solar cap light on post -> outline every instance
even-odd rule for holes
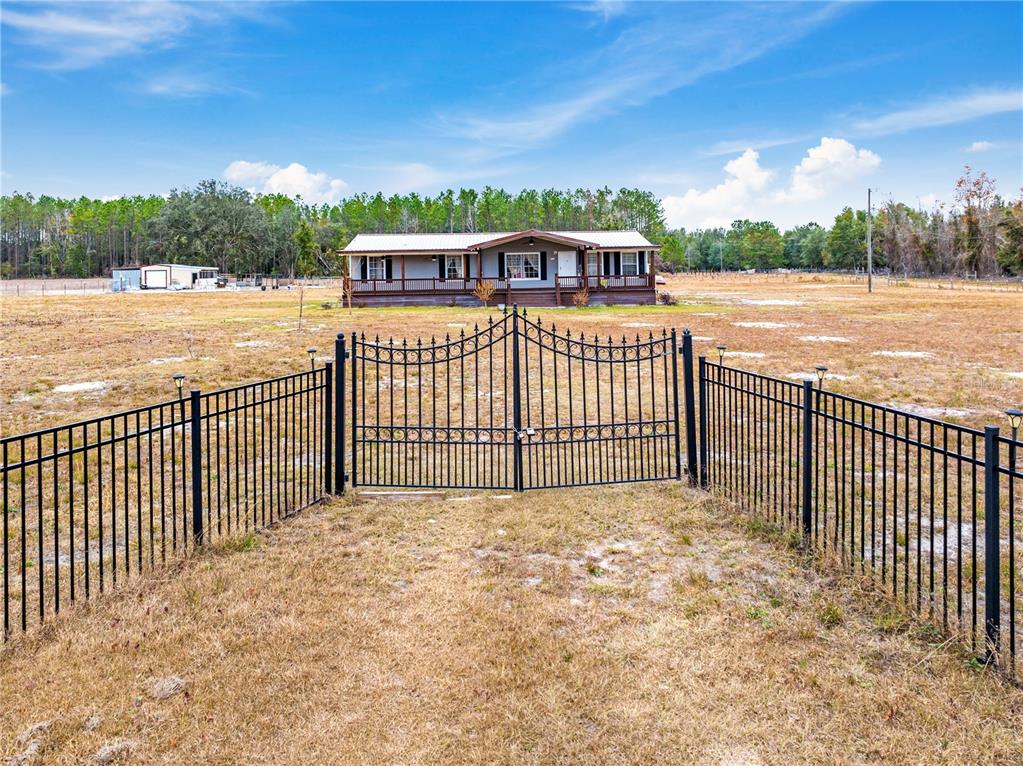
[[[186,377],[183,373],[178,373],[172,376],[178,393],[179,401],[183,396],[183,388]]]
[[[719,359],[719,365],[723,365],[723,360],[727,347],[724,345],[718,345],[716,348],[718,353]]]
[[[1005,414],[1008,416],[1012,435],[1013,442],[1017,440],[1017,434],[1020,427],[1023,422],[1023,410],[1017,409],[1008,409]]]
[[[306,350],[310,360],[311,370],[315,370],[315,355],[318,349],[310,347]]]
[[[817,365],[815,368],[820,390],[822,389],[824,380],[828,369],[825,365]]]

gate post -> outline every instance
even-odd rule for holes
[[[322,467],[324,480],[323,491],[325,495],[331,494],[333,490],[332,472],[333,456],[332,442],[333,438],[333,402],[334,364],[331,360],[325,363],[324,384],[323,441]]]
[[[709,489],[709,474],[708,465],[709,455],[708,432],[707,392],[706,373],[706,357],[701,355],[698,360],[699,380],[699,441],[700,459],[699,463],[700,479],[700,486],[705,489]]]
[[[351,484],[353,488],[357,486],[357,478],[356,449],[357,441],[356,437],[357,431],[357,395],[358,391],[356,381],[357,353],[357,335],[354,331],[351,335],[351,379],[352,383],[351,404],[351,428],[352,442],[351,447],[350,476]]]
[[[687,327],[683,333],[683,342],[682,346],[683,358],[683,369],[686,427],[687,468],[691,485],[696,486],[698,466],[697,455],[697,444],[695,414],[695,396],[693,374],[693,358],[692,335]]]
[[[1000,586],[1001,577],[1000,566],[1000,477],[999,428],[992,426],[986,426],[984,435],[985,451],[984,460],[985,484],[984,517],[985,521],[984,540],[985,615],[986,661],[996,663],[1000,643],[1001,593]]]
[[[200,401],[201,393],[196,389],[190,389],[190,416],[191,462],[192,528],[194,544],[201,545],[204,541],[202,494],[201,407]]]
[[[333,424],[334,432],[334,449],[333,453],[334,473],[334,493],[338,495],[344,495],[346,479],[345,464],[345,404],[344,400],[345,386],[345,362],[347,354],[345,346],[345,337],[343,333],[338,333],[335,342],[335,361],[336,369],[334,381],[334,397],[336,404],[336,418]]]
[[[811,380],[805,380],[803,384],[802,399],[802,445],[800,467],[802,472],[801,479],[802,529],[804,543],[808,545],[811,541],[811,530],[813,521],[812,506],[812,494],[813,424],[813,399],[814,395],[813,384]]]
[[[523,464],[521,429],[522,431],[521,414],[521,398],[519,344],[519,317],[517,305],[513,305],[512,309],[513,365],[513,426],[514,432],[513,446],[514,491],[523,492]]]
[[[671,355],[673,398],[674,443],[675,453],[675,478],[680,481],[682,477],[680,435],[678,381],[677,355],[680,350],[684,353],[684,345],[680,348],[677,343],[677,332],[674,326],[671,330]]]

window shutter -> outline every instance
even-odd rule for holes
[[[439,253],[437,257],[438,269],[438,277],[442,280],[444,280],[446,276],[446,256]]]
[[[393,277],[393,267],[392,263],[393,259],[393,256],[387,256],[385,259],[385,278],[390,281]]]
[[[604,254],[603,275],[606,276],[611,274],[611,252],[605,252]]]
[[[360,260],[360,280],[367,280],[368,276],[368,256],[363,256]]]
[[[540,251],[540,280],[546,280],[548,271],[547,266],[547,251]]]
[[[505,252],[498,252],[498,278],[503,280],[506,276],[505,267]]]
[[[638,273],[641,275],[646,274],[646,251],[639,251],[638,258]]]
[[[621,252],[617,250],[614,254],[614,276],[621,276]]]

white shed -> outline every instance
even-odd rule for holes
[[[141,289],[169,289],[173,290],[188,289],[214,289],[219,275],[218,267],[208,266],[197,266],[181,264],[159,264],[142,267],[141,272]]]

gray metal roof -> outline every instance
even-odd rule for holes
[[[358,234],[343,251],[348,253],[371,252],[397,253],[404,251],[422,252],[427,251],[468,251],[473,249],[477,244],[514,235],[520,232],[506,232],[395,234]],[[628,248],[651,249],[656,247],[637,231],[551,231],[547,233],[595,243],[601,248]]]

